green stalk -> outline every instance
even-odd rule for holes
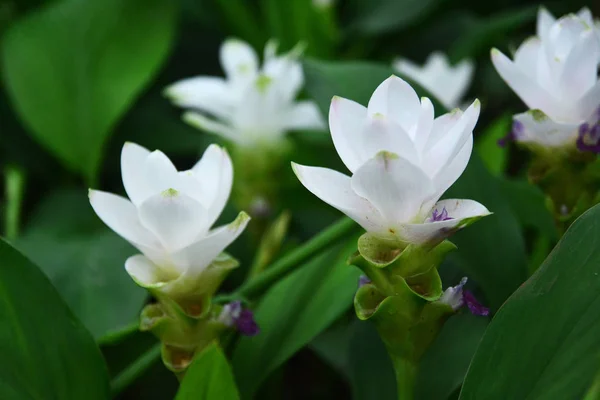
[[[114,398],[144,374],[144,372],[157,362],[161,358],[162,345],[158,343],[139,357],[138,359],[119,374],[111,381],[111,389],[112,395]]]
[[[108,332],[97,340],[98,346],[113,345],[118,343],[122,341],[131,335],[139,330],[139,322],[140,321],[136,320],[121,328]]]
[[[414,399],[414,389],[417,370],[417,366],[410,360],[403,358],[397,358],[393,357],[392,360],[395,372],[397,387],[398,400],[410,400]]]
[[[21,209],[25,184],[25,179],[24,172],[19,168],[12,166],[5,167],[5,196],[6,200],[5,215],[5,235],[8,240],[15,240],[19,233]]]
[[[254,299],[264,292],[272,285],[290,272],[299,265],[327,248],[336,244],[343,239],[355,232],[357,226],[355,222],[348,218],[344,217],[311,239],[303,245],[292,251],[274,263],[263,272],[256,277],[246,282],[234,293],[230,297],[241,297],[250,299]]]

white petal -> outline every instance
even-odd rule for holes
[[[361,166],[364,162],[361,156],[360,141],[361,134],[367,121],[367,109],[363,106],[353,101],[339,97],[334,96],[331,103],[329,114],[329,124],[333,142],[338,154],[348,169],[353,172]]]
[[[434,202],[438,200],[463,173],[467,166],[472,152],[473,144],[473,135],[469,135],[466,142],[457,154],[445,167],[440,170],[434,178],[434,183],[436,190],[436,194],[432,200]]]
[[[256,76],[258,69],[258,56],[252,47],[248,44],[238,39],[227,39],[220,48],[220,61],[227,77],[236,85],[244,85]]]
[[[170,86],[166,90],[166,95],[177,105],[183,107],[189,107],[201,111],[207,112],[219,118],[230,119],[232,108],[236,100],[230,88],[222,77],[214,77],[201,76],[182,80]]]
[[[371,118],[377,114],[381,114],[394,121],[403,128],[406,132],[410,132],[418,119],[420,108],[419,98],[413,88],[407,82],[396,76],[391,76],[379,85],[374,92],[369,101],[368,107],[368,114]]]
[[[442,133],[437,142],[431,144],[431,147],[427,148],[423,166],[430,177],[436,176],[443,168],[446,168],[447,164],[451,163],[472,134],[474,128],[478,119],[480,108],[479,100],[475,100],[471,106],[461,115],[459,120],[453,125],[449,131]]]
[[[163,268],[158,266],[145,256],[141,255],[135,255],[128,258],[125,263],[125,269],[132,279],[140,286],[146,288],[150,288],[159,287],[170,281],[177,279],[179,275],[177,271]]]
[[[544,7],[540,7],[538,11],[537,20],[537,36],[543,40],[547,37],[552,26],[556,20],[552,14]]]
[[[579,123],[559,123],[554,121],[539,110],[531,110],[527,112],[515,115],[513,118],[516,122],[521,124],[516,136],[515,140],[525,143],[536,143],[543,146],[556,147],[563,146],[575,142],[578,131]]]
[[[381,152],[359,168],[351,178],[351,186],[356,194],[366,199],[377,208],[388,224],[392,226],[398,223],[409,222],[419,218],[420,211],[424,200],[434,194],[434,188],[432,183],[422,170],[406,160],[393,153]]]
[[[232,162],[226,150],[216,145],[211,144],[204,153],[202,157],[192,169],[196,179],[200,181],[202,190],[201,197],[201,202],[207,210],[207,225],[212,226],[223,210],[231,192],[233,177],[233,169]]]
[[[416,149],[420,154],[424,150],[433,128],[434,118],[434,108],[431,102],[426,96],[421,99],[421,109],[418,122],[414,136],[414,141]]]
[[[456,229],[460,229],[467,222],[466,219],[486,216],[490,214],[486,207],[475,201],[471,200],[465,200],[449,199],[438,202],[435,206],[439,213],[445,208],[448,214],[451,219],[445,221],[431,222],[427,222],[420,224],[404,224],[399,227],[398,236],[404,241],[408,243],[420,244],[432,241],[440,241],[451,235]]]
[[[291,102],[296,97],[304,82],[304,77],[302,67],[299,61],[288,55],[273,58],[266,61],[263,67],[263,74],[264,74],[273,80],[281,97],[281,102]]]
[[[515,53],[514,58],[514,64],[524,73],[528,75],[531,79],[538,80],[537,71],[537,67],[542,49],[541,40],[537,37],[530,37],[521,44]]]
[[[138,205],[153,194],[153,186],[147,180],[147,176],[145,173],[145,164],[150,152],[145,148],[134,143],[126,142],[122,148],[121,157],[121,168],[123,184],[126,192],[131,201],[136,205]]]
[[[366,200],[358,196],[351,188],[351,178],[345,175],[333,170],[325,168],[303,166],[298,164],[292,163],[292,167],[296,175],[302,184],[311,192],[322,200],[343,213],[357,222],[366,230],[370,232],[378,232],[383,230],[383,219],[377,210]]]
[[[598,80],[597,68],[598,60],[600,57],[600,43],[594,31],[591,29],[582,34],[580,39],[575,43],[565,60],[560,81],[562,90],[566,97],[570,99],[580,99],[587,91],[591,89]]]
[[[287,117],[285,118],[284,125],[285,129],[294,130],[324,130],[326,127],[325,122],[316,104],[311,101],[300,101],[292,106],[288,113]]]
[[[142,225],[139,219],[136,207],[128,200],[122,197],[106,192],[94,190],[89,190],[89,197],[90,203],[97,215],[105,224],[119,235],[137,247],[138,246],[144,246],[152,248],[159,248],[160,244],[155,236]]]
[[[174,189],[168,189],[163,192],[153,196],[141,204],[138,210],[139,218],[143,226],[154,234],[169,251],[174,251],[182,248],[197,240],[199,235],[205,232],[208,228],[206,211],[199,202],[188,196]]]
[[[420,165],[420,157],[408,133],[392,119],[382,114],[375,114],[363,130],[361,134],[359,143],[360,147],[361,157],[364,161],[372,158],[381,151],[385,151],[395,153],[416,165]]]
[[[172,255],[174,261],[178,267],[186,271],[184,278],[195,276],[199,275],[213,260],[243,232],[250,218],[246,213],[240,212],[237,218],[230,224],[211,230],[207,236],[196,242],[180,250]]]
[[[231,127],[219,122],[217,122],[199,113],[195,112],[187,112],[183,115],[182,119],[187,123],[206,132],[215,134],[236,142],[240,141],[240,135],[234,131]]]
[[[560,108],[556,105],[548,91],[541,87],[502,53],[496,49],[492,49],[491,55],[492,61],[497,71],[503,79],[528,107],[533,109],[538,108],[543,110],[549,114],[560,114]]]

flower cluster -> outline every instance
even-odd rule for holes
[[[335,97],[332,101],[329,117],[331,134],[338,154],[351,173],[351,177],[330,169],[292,164],[301,183],[315,195],[355,220],[368,232],[406,244],[436,243],[441,241],[454,231],[490,213],[484,206],[473,200],[439,199],[463,172],[469,160],[473,145],[472,132],[479,116],[480,104],[477,100],[464,112],[457,110],[434,119],[434,109],[428,97],[420,99],[410,85],[400,78],[393,76],[382,83],[374,92],[367,107],[343,98]]]
[[[267,43],[264,53],[264,64],[260,69],[258,56],[248,44],[237,39],[229,39],[221,46],[220,59],[226,78],[201,76],[185,79],[170,86],[166,91],[167,96],[177,105],[191,110],[184,114],[184,120],[191,124],[209,132],[220,135],[237,144],[248,146],[276,142],[287,130],[319,130],[324,128],[324,123],[314,101],[294,101],[304,82],[302,66],[298,59],[300,52],[299,47],[282,56],[276,56],[276,42]]]
[[[576,14],[568,15],[556,20],[544,9],[540,9],[538,16],[537,35],[526,40],[517,50],[512,61],[497,49],[493,49],[491,53],[492,62],[499,74],[528,107],[529,111],[514,116],[514,123],[510,138],[523,143],[546,148],[575,147],[579,135],[586,135],[585,146],[579,145],[579,150],[596,152],[598,140],[583,127],[596,124],[598,111],[600,107],[600,82],[598,78],[598,64],[600,60],[600,25],[594,22],[589,10],[585,9]]]

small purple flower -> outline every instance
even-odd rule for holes
[[[446,208],[444,207],[441,212],[438,212],[438,209],[435,209],[432,214],[431,221],[432,222],[437,222],[449,220],[451,220],[454,218],[449,217]]]
[[[524,126],[521,121],[514,120],[512,125],[512,129],[502,138],[497,141],[498,146],[502,147],[506,146],[508,142],[516,140],[522,136],[524,132]]]
[[[359,288],[367,284],[371,283],[371,281],[366,275],[362,275],[359,277],[358,286]]]
[[[447,288],[443,293],[439,300],[439,301],[448,305],[455,311],[457,311],[461,308],[466,305],[470,312],[474,315],[485,316],[489,315],[489,308],[484,307],[481,303],[479,303],[472,293],[468,290],[464,290],[464,287],[467,282],[467,278],[463,277],[457,286]]]
[[[254,320],[252,311],[246,308],[243,308],[241,301],[235,301],[225,305],[218,319],[227,326],[234,327],[243,335],[248,336],[253,336],[259,333],[260,329]]]
[[[473,315],[484,316],[488,316],[490,311],[489,308],[485,307],[480,303],[478,301],[475,297],[471,292],[467,290],[463,290],[463,300],[469,310]]]
[[[584,123],[579,126],[577,142],[576,143],[578,149],[582,152],[591,152],[596,154],[600,153],[600,122],[597,121],[593,126],[587,123]]]

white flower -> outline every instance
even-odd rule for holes
[[[392,237],[402,242],[418,244],[438,240],[477,218],[490,214],[485,207],[472,200],[438,200],[463,172],[469,160],[473,144],[472,131],[478,118],[480,105],[477,100],[464,112],[457,110],[434,119],[433,105],[427,97],[420,100],[414,90],[403,79],[393,76],[383,82],[374,92],[366,108],[350,100],[336,97],[332,100],[329,116],[330,129],[335,147],[341,159],[353,175],[350,177],[330,169],[292,164],[296,174],[305,187],[321,199],[349,216],[370,232],[382,237]]]
[[[420,85],[437,99],[448,109],[452,109],[461,106],[462,99],[471,83],[474,71],[474,63],[470,60],[463,60],[453,67],[446,56],[446,55],[440,52],[431,53],[423,66],[419,66],[408,60],[400,58],[394,61],[393,66],[395,70],[402,75],[414,81]]]
[[[282,137],[286,131],[302,129],[324,129],[324,122],[315,103],[311,101],[295,101],[296,96],[301,89],[304,81],[302,66],[298,60],[299,50],[293,50],[289,53],[281,56],[276,56],[276,46],[273,41],[266,45],[263,65],[260,69],[258,56],[248,44],[236,39],[229,39],[221,46],[220,59],[226,78],[205,76],[200,76],[182,80],[167,88],[166,93],[177,105],[193,110],[184,114],[184,120],[193,125],[212,133],[220,135],[239,144],[248,145],[259,143],[271,143]]]
[[[584,123],[595,124],[597,117],[597,111],[600,107],[600,84],[598,80],[597,65],[600,58],[600,40],[589,21],[591,16],[584,18],[571,14],[554,22],[546,11],[541,9],[538,20],[538,28],[539,36],[528,39],[518,48],[513,61],[496,49],[492,50],[491,57],[496,70],[511,88],[532,111],[514,116],[515,124],[514,136],[517,141],[538,143],[544,146],[562,146],[575,143],[580,125]]]
[[[448,305],[455,311],[459,310],[465,304],[463,294],[463,289],[466,284],[468,279],[465,277],[463,277],[458,285],[453,287],[448,287],[442,294],[438,301]]]
[[[244,229],[250,217],[241,211],[235,222],[210,230],[224,208],[230,194],[233,176],[231,160],[225,150],[215,145],[209,146],[202,157],[192,169],[179,172],[165,154],[157,150],[153,152],[133,143],[125,143],[121,156],[121,163],[123,183],[129,199],[102,191],[90,190],[89,195],[91,205],[103,222],[143,253],[129,258],[126,262],[126,270],[137,283],[145,287],[160,287],[172,283],[197,279],[202,273],[229,244],[235,240]]]

